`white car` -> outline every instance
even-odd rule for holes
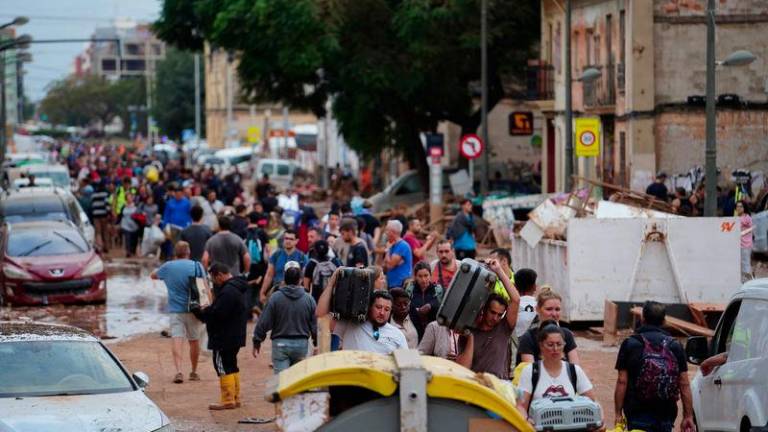
[[[705,378],[699,370],[691,383],[694,411],[698,431],[768,432],[768,279],[759,279],[747,283],[735,293],[717,325],[716,332],[710,345],[704,337],[690,337],[686,349],[690,363],[699,364],[710,356],[727,353],[727,359],[725,363],[717,367]]]
[[[23,432],[54,431],[62,432],[119,431],[145,432],[173,431],[168,418],[143,392],[149,380],[145,373],[138,372],[130,375],[116,357],[95,336],[75,327],[40,323],[0,321],[0,417],[0,432]]]

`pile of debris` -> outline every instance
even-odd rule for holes
[[[578,177],[575,177],[575,183],[583,186],[575,186],[572,192],[567,194],[555,194],[545,198],[542,203],[535,207],[528,215],[529,219],[518,233],[532,248],[543,239],[558,240],[566,240],[568,220],[574,218],[594,217],[599,218],[665,218],[682,217],[674,213],[674,208],[668,203],[659,200],[652,196],[615,185]],[[599,200],[593,197],[596,186],[613,192],[608,200]]]

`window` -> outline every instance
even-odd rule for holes
[[[713,341],[714,353],[712,354],[717,354],[725,352],[729,349],[735,326],[736,319],[739,313],[742,301],[738,300],[730,304],[724,313],[717,330]]]
[[[125,50],[127,55],[142,55],[143,53],[140,46],[138,44],[132,43],[127,43],[129,44],[125,44]]]
[[[105,349],[99,343],[93,342],[59,341],[24,341],[0,343],[0,362],[3,366],[0,370],[0,398],[9,397],[42,396],[65,393],[78,394],[96,394],[133,391],[133,386],[126,375]]]
[[[143,72],[145,69],[145,61],[143,60],[126,60],[124,61],[123,62],[123,69],[127,71],[139,71]]]
[[[586,60],[586,65],[591,66],[595,64],[595,59],[593,56],[593,46],[592,48],[593,40],[593,30],[587,30],[585,34],[585,40],[586,48],[585,52]]]
[[[272,175],[274,174],[274,165],[272,164],[263,164],[261,169],[261,173],[263,174]]]
[[[162,54],[162,45],[160,44],[154,43],[156,44],[152,44],[152,51],[153,55],[157,56],[161,56]]]
[[[278,164],[277,167],[277,175],[280,176],[286,176],[290,175],[290,166],[285,164]]]
[[[625,11],[621,9],[619,20],[620,43],[619,50],[619,58],[621,63],[625,63],[625,50],[626,36]]]
[[[79,232],[71,230],[53,230],[52,232],[35,230],[28,230],[27,229],[12,231],[10,235],[7,248],[7,255],[15,257],[47,256],[79,254],[86,252],[90,249],[89,247]]]
[[[756,300],[745,300],[742,304],[729,342],[728,355],[729,362],[758,358],[767,355],[768,351],[768,302]]]
[[[404,195],[409,194],[418,193],[423,191],[421,185],[420,178],[416,175],[415,175],[408,178],[397,190],[396,195]]]
[[[116,69],[116,63],[115,59],[102,59],[101,63],[101,67],[102,71],[115,71]]]

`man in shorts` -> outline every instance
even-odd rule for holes
[[[205,272],[201,264],[190,259],[190,244],[184,241],[180,241],[175,244],[174,253],[175,259],[167,262],[151,273],[150,277],[155,280],[161,280],[165,283],[168,293],[168,309],[172,341],[172,352],[176,374],[173,383],[183,383],[182,364],[182,351],[184,338],[189,342],[191,369],[189,376],[189,381],[199,381],[197,370],[200,351],[200,342],[204,329],[203,325],[193,314],[189,312],[190,278],[204,276]]]

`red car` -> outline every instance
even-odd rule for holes
[[[103,261],[85,239],[80,230],[69,221],[36,221],[32,222],[6,223],[0,229],[0,250],[2,254],[2,274],[0,274],[0,302],[16,305],[44,305],[54,303],[104,303],[106,299],[106,274]]]

